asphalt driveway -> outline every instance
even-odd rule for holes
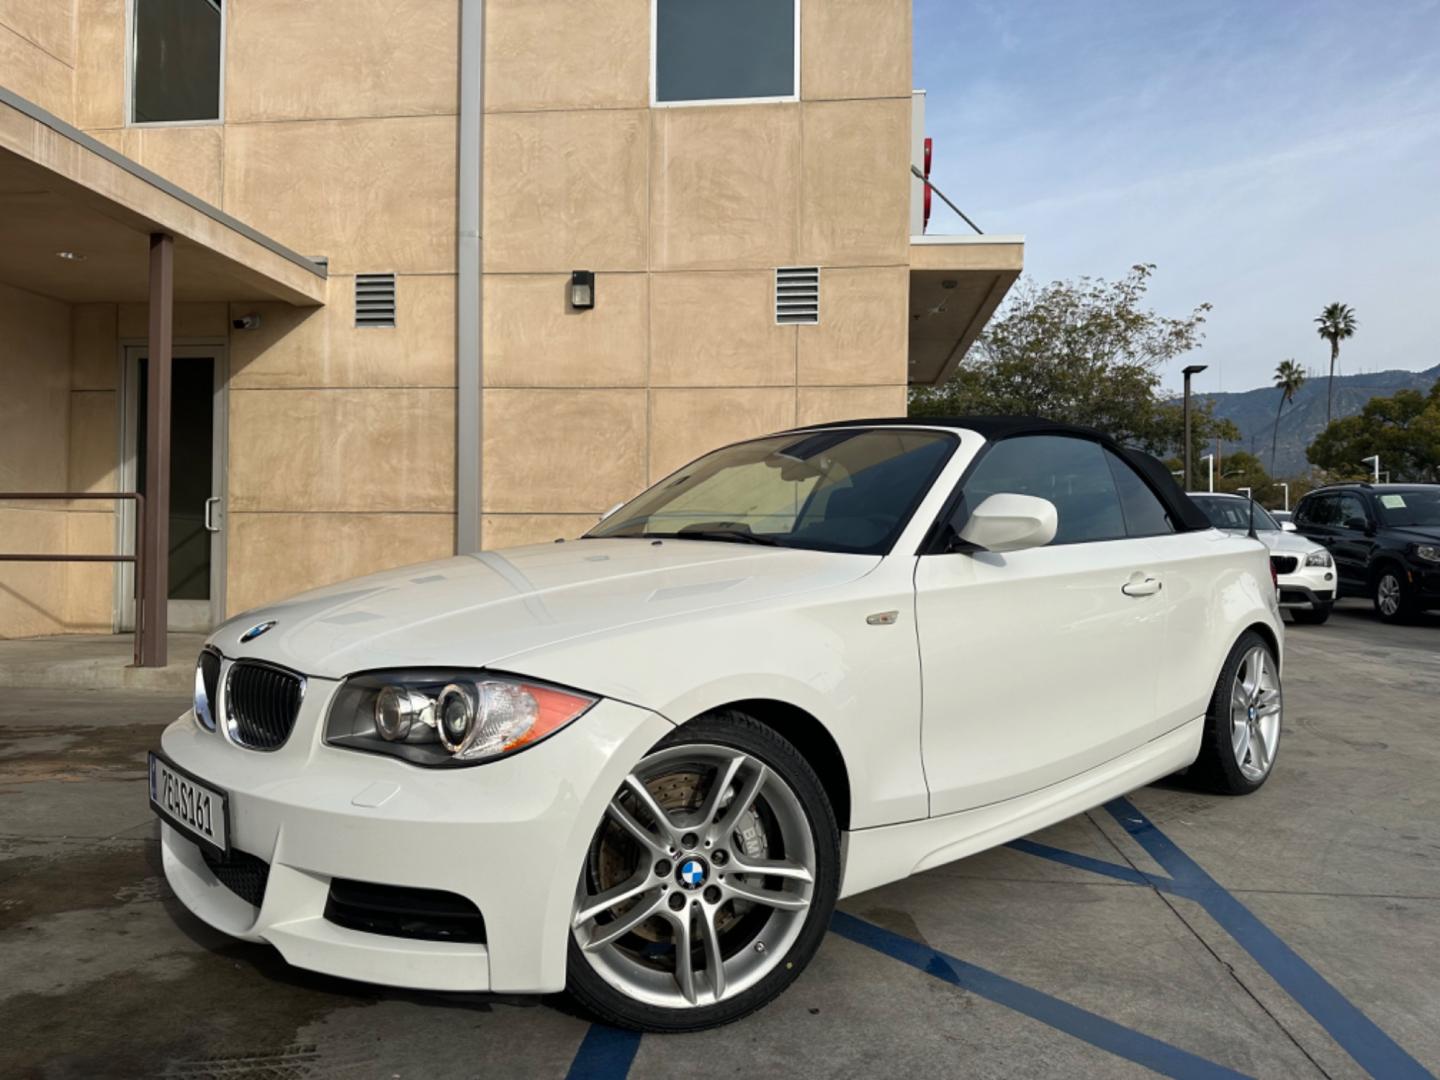
[[[1365,604],[1343,603],[1326,626],[1289,628],[1286,729],[1275,777],[1256,797],[1229,800],[1195,793],[1180,783],[1159,784],[1010,846],[846,900],[814,965],[779,1002],[740,1024],[697,1036],[639,1038],[592,1025],[563,1000],[397,992],[294,971],[268,948],[231,942],[189,916],[169,894],[159,868],[155,822],[145,805],[144,752],[184,703],[171,696],[133,691],[3,690],[0,705],[0,1076],[329,1077],[492,1077],[927,1076],[1426,1076],[1440,1067],[1440,618],[1407,628],[1379,625]]]

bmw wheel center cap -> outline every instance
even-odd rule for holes
[[[681,887],[688,890],[694,890],[703,887],[709,877],[709,868],[704,860],[696,856],[692,856],[684,859],[680,864],[676,872],[676,878]]]

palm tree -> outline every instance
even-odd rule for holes
[[[1333,379],[1340,352],[1340,341],[1352,337],[1357,325],[1354,312],[1348,305],[1338,302],[1325,305],[1321,315],[1314,320],[1318,325],[1317,334],[1330,343],[1331,351],[1330,373],[1327,385],[1327,427],[1331,420],[1333,405]]]
[[[1306,376],[1300,365],[1293,359],[1286,359],[1277,366],[1274,378],[1275,385],[1282,392],[1272,436],[1272,447],[1271,476],[1275,474],[1278,439],[1278,426],[1281,414],[1286,403],[1293,402],[1295,395],[1304,383]]]

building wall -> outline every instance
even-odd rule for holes
[[[70,379],[70,312],[69,305],[0,284],[0,491],[64,491],[67,483]],[[0,563],[0,636],[25,636],[66,631],[69,574],[66,563]],[[65,553],[68,545],[69,504],[14,502],[0,504],[0,553]]]
[[[73,116],[74,74],[77,63],[75,20],[75,0],[0,0],[0,84],[69,122]]]
[[[329,259],[328,305],[310,311],[277,304],[221,305],[203,333],[229,339],[229,472],[227,607],[231,613],[298,591],[391,565],[452,553],[454,525],[455,245],[459,0],[349,0],[345,4],[255,0],[226,4],[224,123],[165,127],[125,127],[125,0],[79,0],[80,62],[75,78],[76,124],[116,149],[298,252]],[[399,322],[395,329],[355,329],[352,316],[356,272],[396,272]],[[229,318],[259,313],[259,330],[232,332]],[[194,332],[177,316],[177,342]],[[30,9],[36,0],[7,0]],[[144,337],[143,316],[133,336]]]
[[[802,0],[799,103],[650,108],[650,0],[577,6],[564,0],[488,0],[486,25],[483,256],[483,540],[487,547],[580,533],[600,513],[701,452],[740,438],[828,418],[903,412],[906,384],[911,17],[909,0]],[[773,314],[773,271],[783,265],[821,266],[821,325],[777,326]],[[572,269],[596,270],[596,307],[587,313],[566,309],[567,282]]]

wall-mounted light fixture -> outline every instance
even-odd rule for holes
[[[595,276],[592,271],[584,270],[573,270],[570,287],[570,302],[572,307],[578,310],[591,310],[595,305]]]

